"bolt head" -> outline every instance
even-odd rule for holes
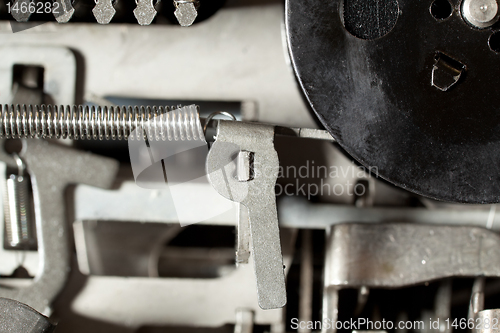
[[[179,3],[178,5],[177,3],[177,8],[174,13],[178,21],[181,26],[191,26],[195,20],[198,14],[194,3]]]
[[[464,19],[472,25],[478,28],[486,28],[491,26],[497,22],[499,18],[499,8],[497,0],[464,0],[462,8],[462,12]]]

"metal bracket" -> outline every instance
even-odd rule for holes
[[[94,155],[56,145],[40,140],[23,140],[23,149],[20,155],[27,164],[32,181],[40,259],[41,263],[38,274],[30,285],[24,288],[10,288],[0,287],[0,297],[10,298],[27,304],[39,312],[46,314],[50,313],[50,304],[62,289],[65,283],[70,267],[70,254],[69,247],[68,226],[66,219],[65,203],[66,199],[65,192],[67,186],[71,184],[80,183],[103,188],[109,188],[114,180],[118,167],[118,162],[112,159]],[[4,154],[0,154],[0,160],[10,163],[3,158]]]
[[[230,121],[219,121],[216,139],[209,152],[207,159],[207,167],[208,179],[218,193],[232,201],[239,202],[248,208],[255,272],[257,283],[259,306],[263,309],[270,309],[283,307],[286,303],[286,296],[285,279],[279,232],[275,193],[275,185],[278,174],[279,162],[277,153],[274,147],[274,126]]]

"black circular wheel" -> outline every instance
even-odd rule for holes
[[[348,153],[360,163],[377,171],[379,176],[396,185],[424,196],[447,201],[469,203],[496,203],[500,201],[500,75],[500,54],[490,48],[492,34],[498,30],[497,24],[485,29],[476,28],[462,18],[460,1],[436,0],[287,0],[286,13],[288,43],[294,69],[304,92],[314,112],[325,127]]]

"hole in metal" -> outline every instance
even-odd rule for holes
[[[451,16],[453,12],[453,8],[449,1],[447,0],[437,0],[433,1],[430,7],[430,12],[433,17],[437,20],[443,20]]]
[[[495,52],[500,53],[500,31],[496,31],[489,37],[488,44],[491,50]]]

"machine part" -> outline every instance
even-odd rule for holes
[[[13,73],[12,94],[13,97],[12,104],[44,104],[43,79],[43,67],[37,66],[14,65]]]
[[[485,294],[485,277],[478,277],[474,282],[470,303],[468,318],[474,322],[474,328],[470,331],[473,333],[489,333],[498,332],[500,325],[500,309],[484,310]]]
[[[493,25],[498,21],[500,16],[499,13],[498,3],[497,0],[464,0],[462,4],[462,14],[465,20],[472,25],[477,28],[487,28]]]
[[[485,281],[485,277],[479,277],[475,279],[475,280],[473,285],[468,317],[475,319],[480,311],[484,310],[484,297]]]
[[[252,333],[253,331],[253,314],[250,310],[244,309],[238,309],[236,315],[236,321],[235,326],[234,333]]]
[[[203,137],[209,123],[209,117],[205,121],[205,125],[201,128],[197,105],[172,107],[172,111],[167,107],[144,107],[140,106],[128,107],[113,106],[107,107],[40,105],[7,105],[0,106],[0,138],[54,138],[97,139],[127,139],[134,130],[139,127],[146,131],[149,137],[155,140],[189,140]],[[330,134],[323,130],[300,128],[290,128],[277,126],[277,135],[289,136],[329,141],[334,141]],[[144,138],[136,130],[136,139]],[[248,152],[248,159],[253,153]]]
[[[500,309],[493,309],[491,310],[484,310],[479,312],[477,316],[477,322],[482,324],[476,326],[482,328],[473,329],[471,333],[495,333],[499,331],[500,325]]]
[[[208,115],[207,117],[204,125],[203,128],[204,133],[206,134],[208,126],[211,120],[218,116],[225,116],[233,120],[234,121],[238,120],[237,119],[234,115],[228,112],[224,111],[217,111]]]
[[[197,9],[199,6],[199,1],[195,0],[174,0],[174,4],[176,8],[174,14],[178,21],[181,26],[186,27],[191,26],[194,22],[198,14]]]
[[[71,107],[57,106],[6,105],[0,108],[0,138],[53,138],[98,139],[128,139],[135,129],[140,127],[148,133],[148,138],[156,140],[169,141],[181,139],[191,140],[191,138],[204,137],[201,127],[196,106],[192,105],[172,111],[167,107],[103,107],[75,106]],[[135,135],[137,140],[145,138],[138,130]]]
[[[430,12],[431,1],[398,0],[397,20],[393,29],[385,35],[375,39],[359,38],[349,32],[343,19],[345,3],[370,4],[385,8],[394,1],[371,1],[337,0],[326,3],[320,0],[287,0],[286,16],[287,38],[293,66],[302,88],[315,114],[344,150],[365,167],[376,167],[379,176],[404,189],[439,200],[466,203],[499,203],[498,189],[500,185],[500,159],[490,159],[500,154],[500,142],[496,139],[500,134],[500,119],[497,108],[500,103],[500,96],[495,89],[500,83],[498,68],[498,54],[490,50],[487,44],[491,31],[487,29],[476,29],[465,23],[459,14],[451,14],[460,1],[454,0],[448,19],[436,20]],[[457,60],[467,68],[458,81],[445,91],[441,91],[430,84],[437,51]],[[376,19],[392,21],[392,17],[374,13]],[[364,24],[362,28],[367,29],[372,25]],[[445,89],[449,84],[437,85]],[[447,64],[438,64],[439,70]]]
[[[47,318],[32,308],[24,304],[14,300],[4,298],[0,298],[0,331],[12,333],[53,333],[56,327]]]
[[[354,312],[354,313],[357,317],[363,310],[368,300],[370,292],[370,289],[365,286],[363,286],[358,289],[357,302],[356,308]]]
[[[330,320],[337,321],[338,317],[339,305],[339,288],[336,286],[331,286],[327,285],[327,281],[328,280],[324,279],[325,285],[323,290],[322,309],[322,316],[323,322]],[[336,326],[332,325],[329,327],[323,324],[322,329],[322,333],[337,333]],[[325,269],[325,279],[327,273]]]
[[[312,321],[313,317],[313,259],[312,238],[312,234],[311,230],[302,230],[301,262],[300,271],[300,285],[299,321],[306,322]],[[297,331],[300,333],[309,333],[313,331],[309,328],[301,328],[299,327]]]
[[[134,9],[133,13],[137,20],[140,25],[150,25],[154,19],[157,13],[153,3],[153,0],[138,0],[136,1],[137,5],[136,9]]]
[[[93,14],[99,24],[109,24],[116,13],[116,11],[113,5],[114,5],[114,1],[112,0],[95,0],[96,5],[95,6],[92,11]]]
[[[460,209],[450,207],[431,210],[424,208],[385,208],[377,207],[357,208],[345,205],[323,204],[311,204],[307,200],[296,198],[288,197],[282,199],[278,202],[280,226],[292,228],[321,229],[328,229],[333,225],[354,221],[360,223],[378,224],[384,222],[407,222],[424,224],[429,225],[439,225],[472,226],[490,229],[496,231],[500,231],[500,214],[495,214],[495,206],[485,207],[481,209],[469,207],[460,207]]]
[[[0,55],[3,60],[0,64],[0,89],[3,93],[0,96],[0,104],[11,104],[15,99],[15,92],[12,88],[13,83],[14,69],[15,65],[33,65],[43,68],[43,93],[48,95],[53,103],[64,105],[72,105],[75,103],[76,87],[76,60],[75,55],[68,47],[21,45],[29,43],[19,43],[15,45],[5,45],[0,48]],[[21,103],[26,105],[26,99]]]
[[[4,241],[4,245],[0,247],[0,256],[2,259],[0,262],[0,275],[7,276],[12,275],[21,263],[23,268],[27,271],[29,276],[34,276],[37,274],[39,267],[39,257],[38,252],[34,251],[15,250],[11,250],[6,242],[7,236],[6,234],[7,228],[5,224],[5,214],[0,214],[0,239]],[[13,170],[16,166],[11,154],[8,154],[0,150],[0,174],[7,174],[7,170]],[[4,189],[7,187],[6,182],[6,177],[0,177],[0,189]],[[6,200],[5,196],[7,191],[0,191],[0,202],[5,203]],[[36,242],[32,249],[37,249],[37,245]],[[32,220],[33,224],[35,224],[36,220]],[[35,226],[32,227],[36,230]]]
[[[326,277],[325,283],[329,286],[355,287],[366,286],[370,287],[393,288],[407,286],[448,277],[475,277],[479,276],[500,277],[500,269],[493,264],[500,259],[500,237],[495,233],[480,228],[418,225],[408,224],[383,224],[379,225],[345,224],[332,227],[332,233],[328,240],[325,271]]]
[[[30,182],[27,174],[24,173],[25,168],[24,164],[17,154],[12,154],[17,163],[19,169],[17,174],[8,174],[6,181],[6,190],[4,194],[4,216],[8,246],[15,249],[28,250],[36,250],[36,237],[33,222],[30,193]]]
[[[57,10],[54,11],[53,14],[55,18],[58,23],[65,23],[69,22],[73,15],[75,11],[73,4],[74,0],[54,0],[54,3],[58,3]]]
[[[466,66],[458,61],[440,52],[436,52],[435,60],[435,64],[432,68],[431,85],[435,87],[441,91],[446,91],[455,85],[461,79],[462,73],[466,70]]]
[[[33,282],[29,286],[22,288],[12,288],[0,287],[0,296],[20,301],[27,304],[42,313],[50,314],[50,305],[65,284],[70,265],[70,253],[68,241],[65,205],[65,189],[70,184],[81,183],[104,188],[109,187],[113,182],[118,166],[117,162],[111,159],[73,150],[38,140],[23,140],[23,149],[20,155],[26,163],[32,181],[39,250],[41,257],[41,267]]]
[[[274,127],[267,125],[220,120],[217,129],[216,139],[209,152],[207,159],[207,172],[209,181],[219,194],[232,201],[239,202],[248,208],[252,243],[252,247],[259,300],[259,305],[264,309],[272,309],[282,307],[286,304],[286,293],[283,262],[282,258],[276,205],[275,186],[278,174],[279,161],[274,145]],[[245,182],[241,182],[231,176],[232,169],[226,169],[232,162],[235,155],[243,151],[252,152],[253,156],[252,170],[253,178]]]
[[[243,205],[239,205],[239,214],[237,230],[237,239],[236,262],[237,265],[242,264],[248,264],[249,259],[251,254],[250,243],[251,236],[250,233],[250,226],[248,213],[248,209]]]
[[[31,12],[32,11],[28,10],[31,0],[16,0],[12,3],[11,14],[17,22],[27,22],[31,16]]]
[[[94,319],[135,328],[147,325],[166,325],[196,327],[219,327],[228,323],[235,323],[237,319],[237,312],[241,309],[253,312],[254,325],[271,325],[271,332],[284,332],[281,323],[283,319],[283,313],[282,309],[266,310],[259,309],[257,294],[255,293],[256,283],[252,266],[253,256],[250,256],[248,264],[240,264],[230,273],[220,277],[207,279],[193,278],[149,278],[105,276],[89,276],[80,292],[71,304],[72,309],[78,314]],[[295,232],[291,230],[283,230],[283,251],[285,266],[290,267],[292,262],[295,240]],[[82,235],[75,234],[76,239],[80,239]],[[82,249],[77,247],[78,256]],[[235,221],[232,226],[237,226]]]
[[[175,224],[179,222],[176,213],[176,206],[173,201],[170,191],[166,189],[149,190],[138,187],[134,181],[127,181],[122,183],[118,189],[110,190],[106,190],[84,185],[77,185],[75,191],[75,220],[79,221],[94,220],[140,221],[149,222]],[[225,213],[200,222],[193,220],[192,223],[215,225],[236,225],[238,216],[237,211],[228,211]],[[199,193],[205,197],[208,205],[214,205],[218,203],[219,196],[217,193],[217,198],[213,198],[209,195],[214,192],[209,184],[190,184],[190,191]],[[188,200],[185,204],[186,209],[193,209]]]
[[[451,319],[451,314],[452,288],[452,279],[444,279],[441,283],[438,289],[435,300],[435,320],[439,320],[440,325],[439,332],[444,333],[451,333],[453,328],[446,326],[446,320]]]
[[[251,181],[255,177],[253,172],[254,168],[253,164],[254,162],[254,153],[247,151],[239,151],[237,159],[237,166],[236,168],[238,181],[243,182]]]
[[[307,128],[303,128],[276,126],[275,129],[275,135],[283,135],[296,137],[303,138],[315,139],[320,140],[335,142],[335,140],[328,132],[324,130]]]
[[[48,22],[29,30],[27,34],[11,33],[12,29],[8,22],[0,22],[0,30],[7,33],[2,34],[2,69],[11,71],[16,59],[23,59],[23,63],[32,63],[32,58],[40,58],[55,64],[45,68],[45,87],[49,86],[48,74],[61,71],[57,84],[61,92],[54,105],[75,105],[74,92],[64,92],[69,87],[74,87],[74,82],[69,81],[73,71],[65,66],[66,62],[53,54],[49,54],[47,48],[73,50],[85,60],[85,94],[93,94],[101,97],[123,95],[132,95],[136,97],[160,97],[172,100],[221,101],[242,103],[253,106],[248,114],[245,109],[244,119],[288,126],[315,127],[312,116],[308,113],[284,52],[282,40],[282,26],[284,6],[282,1],[274,1],[247,5],[222,7],[213,19],[205,20],[199,29],[181,29],[174,25],[165,25],[157,29],[144,29],[136,24],[129,25],[111,24],[106,26],[82,24],[61,25],[55,22]],[[12,77],[5,72],[0,77],[1,88],[0,104],[13,103],[9,94],[12,84]],[[179,44],[189,43],[188,49],[179,57]],[[158,66],[160,59],[165,59],[176,66]],[[71,97],[70,101],[60,101],[61,96]],[[245,81],[240,78],[246,73],[252,73],[256,75],[246,75]],[[168,43],[159,43],[158,40],[168,40]],[[134,50],[135,56],[131,57],[130,50]],[[27,54],[21,49],[31,49]],[[3,53],[8,48],[9,56]]]

